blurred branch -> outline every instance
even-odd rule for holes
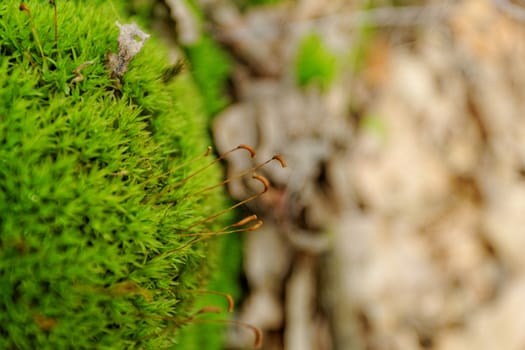
[[[367,24],[385,27],[393,27],[412,26],[427,23],[445,18],[451,11],[451,7],[450,3],[443,3],[445,4],[421,6],[389,7],[376,8],[364,11],[353,11],[345,12],[329,15],[324,15],[318,18],[307,20],[299,20],[296,22],[292,22],[292,25],[297,26],[305,25],[310,26],[314,26],[328,24],[338,24],[353,27],[358,27]]]
[[[494,5],[501,11],[508,15],[508,16],[513,18],[513,19],[525,22],[525,9],[524,7],[514,3],[509,0],[493,0]]]

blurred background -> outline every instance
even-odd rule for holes
[[[262,161],[276,153],[284,154],[289,167],[283,170],[276,164],[264,170],[274,187],[250,209],[265,220],[263,228],[242,237],[242,300],[235,317],[265,330],[264,350],[403,349],[469,350],[525,349],[525,156],[525,1],[483,0],[442,1],[294,0],[197,0],[190,5],[181,0],[165,0],[181,43],[189,46],[203,34],[215,41],[222,50],[220,57],[211,52],[207,62],[190,61],[203,88],[219,75],[223,81],[209,112],[214,115],[212,133],[219,152],[242,143],[253,145]],[[227,335],[227,349],[250,348],[253,335],[232,328]],[[254,189],[239,181],[228,188],[234,198],[244,198]],[[249,165],[244,158],[231,157],[226,170],[232,174]],[[204,74],[202,69],[219,65],[226,59],[229,68]],[[196,19],[190,7],[197,6],[204,15]]]

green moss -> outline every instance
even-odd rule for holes
[[[206,112],[209,116],[213,116],[226,106],[229,101],[224,91],[228,77],[230,76],[231,66],[229,56],[209,37],[204,35],[199,42],[186,48],[188,58],[191,63],[191,69],[194,77],[205,102]]]
[[[296,58],[295,72],[297,81],[300,86],[315,85],[322,89],[326,89],[330,85],[334,78],[336,73],[336,56],[327,49],[319,35],[314,33],[308,35],[303,38],[299,46]]]
[[[243,9],[247,9],[251,7],[253,7],[271,5],[279,4],[283,2],[283,0],[234,0],[235,4],[240,8]]]
[[[240,269],[242,265],[242,240],[236,235],[225,236],[219,243],[220,246],[214,262],[217,267],[208,286],[210,290],[220,291],[229,293],[236,302],[241,298],[241,292],[238,279],[241,273]],[[182,348],[188,350],[199,350],[204,349],[208,350],[219,349],[223,349],[224,337],[226,329],[226,325],[216,324],[193,324],[183,328],[180,334],[180,345],[177,349]],[[196,302],[196,309],[212,305],[221,306],[223,310],[226,310],[226,303],[224,297],[213,295],[205,295]],[[228,319],[232,316],[225,311],[219,314],[213,314],[207,315],[202,318],[218,320],[224,320]]]
[[[189,67],[205,106],[204,113],[211,119],[230,103],[226,93],[227,81],[231,72],[231,59],[225,51],[205,33],[198,42],[184,48],[189,62]],[[211,278],[206,289],[228,293],[236,300],[240,300],[240,291],[239,280],[241,272],[242,258],[242,239],[237,235],[223,237],[217,242],[216,253],[210,260],[214,268]],[[198,323],[189,325],[181,329],[176,349],[198,350],[203,349],[209,350],[223,349],[224,337],[226,326],[219,324],[208,324]],[[223,296],[209,295],[201,295],[196,302],[195,309],[213,305],[223,306],[225,302]],[[204,16],[198,5],[193,1],[187,1],[199,22],[204,21]],[[204,315],[200,318],[219,320],[227,320],[232,316],[225,312],[218,314]]]
[[[59,14],[59,42],[55,50],[52,9],[47,1],[27,1],[45,54],[43,60],[31,30],[27,13],[18,10],[19,1],[10,0],[0,3],[0,349],[117,349],[134,348],[159,349],[171,347],[178,339],[174,334],[182,324],[178,319],[186,317],[193,298],[173,290],[197,288],[210,276],[208,254],[216,242],[210,241],[168,254],[187,241],[181,231],[225,205],[221,194],[189,195],[219,179],[219,170],[215,168],[168,192],[162,192],[209,160],[202,158],[186,166],[176,167],[202,153],[209,143],[203,106],[189,76],[179,76],[167,84],[162,81],[162,71],[167,66],[165,49],[153,38],[149,39],[124,76],[121,91],[116,91],[104,64],[106,50],[116,52],[118,31],[114,21],[127,22],[119,4],[102,1],[57,1]],[[75,68],[90,59],[95,62],[83,70],[84,81],[72,84]],[[201,226],[192,228],[193,232],[208,229]]]

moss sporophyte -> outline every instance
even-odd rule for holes
[[[287,165],[279,154],[222,182],[218,163],[232,152],[241,151],[254,158],[256,152],[246,144],[213,158],[207,133],[199,94],[188,74],[180,74],[171,79],[164,79],[167,51],[153,35],[137,33],[139,25],[115,27],[116,19],[128,6],[126,1],[35,1],[4,1],[0,2],[0,349],[143,349],[185,348],[176,342],[181,326],[193,323],[236,323],[228,320],[208,319],[206,315],[220,310],[213,303],[195,312],[191,309],[196,295],[219,293],[203,289],[212,272],[211,259],[220,241],[211,238],[237,232],[256,230],[263,222],[253,214],[237,221],[231,219],[230,211],[266,193],[271,185],[258,171],[272,160]],[[260,184],[260,191],[231,206],[220,188],[241,176]],[[133,45],[140,41],[142,50],[131,57],[121,43],[122,28],[132,30]],[[254,331],[256,346],[261,342],[261,333],[252,326],[243,325]],[[229,311],[233,308],[231,298],[227,297]]]

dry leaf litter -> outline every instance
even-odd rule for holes
[[[129,63],[141,50],[145,42],[150,36],[150,35],[141,30],[136,23],[126,24],[120,24],[117,20],[116,24],[120,30],[118,38],[118,54],[109,53],[107,57],[107,66],[111,73],[112,78],[122,78],[127,71]]]
[[[481,350],[525,348],[525,257],[521,250],[525,243],[525,125],[522,114],[525,109],[525,25],[509,14],[507,1],[472,0],[439,2],[426,6],[376,9],[368,15],[360,11],[362,4],[357,1],[333,0],[301,0],[276,6],[260,7],[241,13],[228,0],[200,0],[215,38],[228,48],[237,61],[233,74],[234,102],[216,120],[213,133],[220,153],[242,142],[255,146],[261,159],[281,152],[290,164],[286,171],[266,169],[264,173],[276,186],[252,208],[266,222],[262,229],[245,237],[244,266],[249,292],[237,317],[266,331],[264,349],[306,350],[311,349],[398,349]],[[314,30],[342,61],[359,41],[359,28],[368,20],[380,27],[369,45],[367,60],[357,74],[343,69],[328,91],[298,87],[293,76],[294,56],[301,38]],[[168,1],[176,22],[189,29],[188,38],[197,30],[180,15],[185,7],[176,1]],[[249,347],[251,339],[232,329],[229,335],[229,347],[233,349]],[[228,188],[234,197],[245,198],[249,185],[238,181]],[[245,157],[231,158],[227,172],[234,173],[247,166]]]

